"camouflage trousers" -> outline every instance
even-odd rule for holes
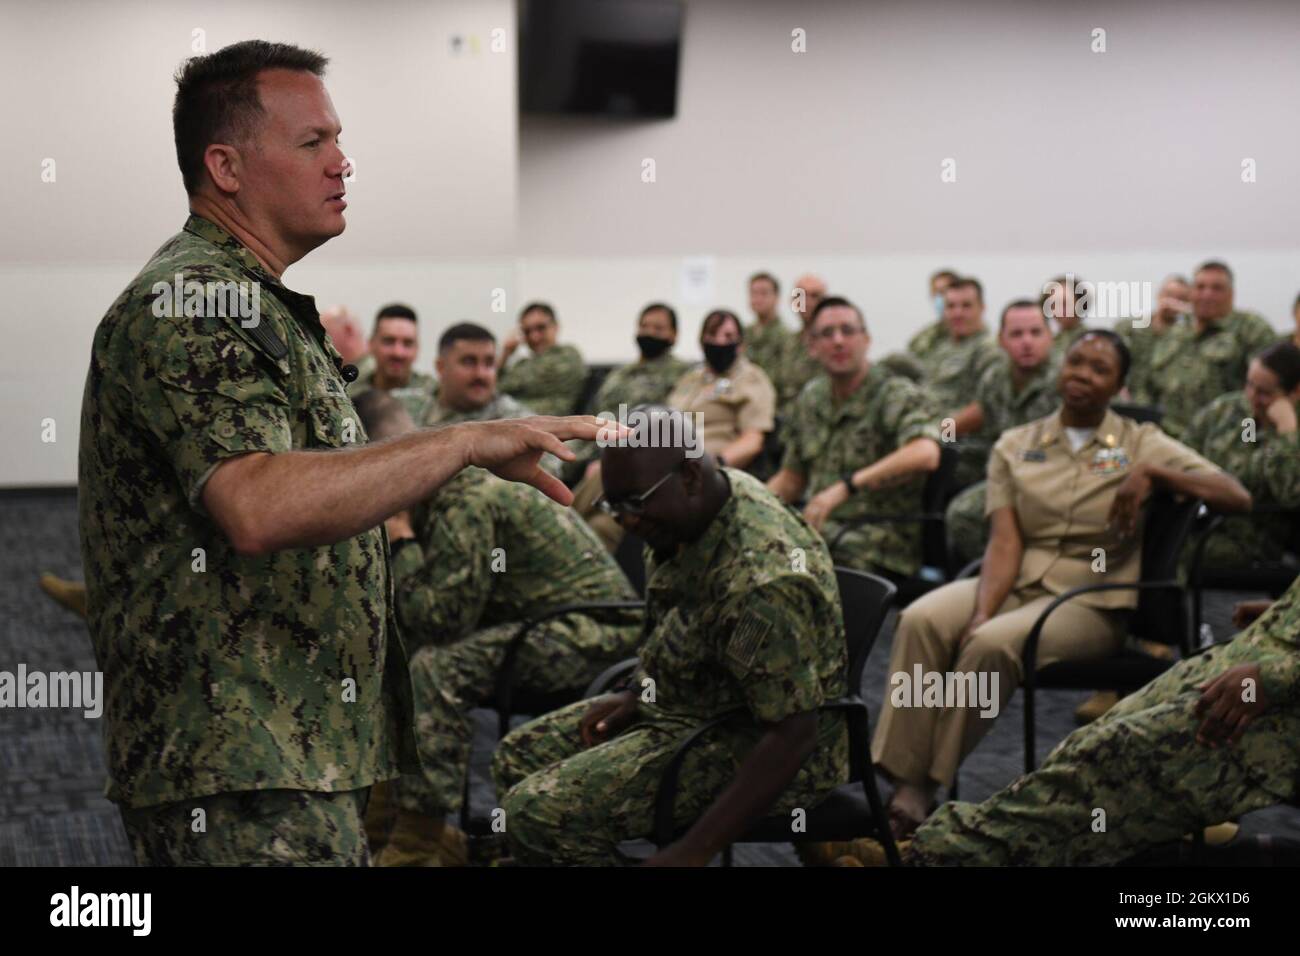
[[[250,865],[335,866],[369,866],[370,857],[362,823],[370,787],[348,791],[320,792],[286,789],[225,793],[137,809],[121,808],[122,817],[138,866],[225,866]]]
[[[617,850],[619,842],[650,837],[653,827],[654,801],[661,774],[679,742],[699,725],[700,721],[654,712],[612,739],[589,749],[582,745],[578,723],[591,702],[584,699],[516,729],[500,744],[493,759],[493,775],[505,814],[505,832],[515,859],[524,865],[619,865],[627,861]],[[687,757],[680,775],[674,818],[679,829],[694,821],[733,780],[741,762],[762,734],[761,729],[751,725],[733,728],[719,727]],[[842,735],[830,754],[813,753],[770,812],[789,816],[794,808],[812,808],[847,775],[847,735]]]
[[[918,829],[905,860],[915,865],[1106,865],[1123,861],[1152,846],[1176,840],[1198,828],[1236,818],[1247,812],[1294,799],[1300,762],[1300,713],[1294,703],[1276,705],[1254,721],[1237,744],[1213,749],[1195,742],[1200,721],[1194,711],[1201,685],[1231,667],[1260,659],[1260,650],[1238,641],[1182,662],[1117,705],[1097,721],[1072,733],[1055,748],[1039,770],[1022,778],[981,804],[948,803]]]
[[[421,775],[405,774],[398,788],[398,804],[404,809],[434,817],[458,812],[463,802],[463,788],[468,771],[474,727],[470,710],[489,701],[508,646],[521,626],[516,622],[486,628],[450,645],[428,645],[415,652],[410,661],[418,749],[423,769]],[[580,615],[541,624],[525,641],[515,661],[520,689],[535,693],[559,693],[571,691],[576,699],[602,670],[612,664],[635,655],[641,631],[640,623],[605,624]]]
[[[909,577],[917,573],[920,567],[921,551],[919,529],[905,525],[865,525],[844,530],[844,523],[828,520],[821,529],[821,533],[829,548],[835,565],[885,576],[895,580]],[[887,527],[903,534],[905,540],[901,546],[896,539],[884,537],[881,530]]]
[[[982,556],[987,546],[989,535],[989,524],[985,511],[987,481],[980,481],[958,492],[946,508],[945,519],[949,548],[955,564],[962,566]]]

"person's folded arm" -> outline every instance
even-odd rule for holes
[[[784,467],[767,482],[768,489],[788,504],[794,504],[801,498],[806,486],[806,476],[788,467]]]

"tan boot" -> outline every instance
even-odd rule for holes
[[[1081,725],[1086,725],[1098,719],[1118,703],[1119,695],[1112,691],[1099,691],[1078,707],[1075,712],[1076,722]]]
[[[1204,829],[1203,837],[1206,845],[1210,847],[1217,847],[1225,845],[1235,838],[1239,830],[1239,825],[1234,822],[1226,822],[1208,827]]]
[[[845,855],[848,851],[849,844],[845,842],[804,842],[794,844],[795,853],[805,867],[820,867],[836,865],[836,860]]]
[[[39,582],[40,589],[62,606],[85,619],[87,614],[85,585],[78,582],[68,581],[49,573],[42,573]]]
[[[365,818],[365,830],[372,857],[376,856],[388,841],[390,831],[393,827],[397,808],[392,796],[393,781],[383,781],[372,785]]]
[[[451,866],[468,866],[468,842],[464,833],[444,820],[398,808],[394,825],[389,834],[388,841],[374,862],[374,866],[389,867],[410,866],[414,867]]]

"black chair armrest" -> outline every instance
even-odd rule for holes
[[[740,716],[750,716],[746,708],[736,708],[721,715],[696,728],[679,743],[661,773],[655,800],[653,840],[660,847],[668,846],[674,839],[673,818],[678,785],[681,768],[687,755],[708,733]]]
[[[639,664],[639,658],[631,657],[614,664],[602,671],[588,686],[584,694],[584,698],[591,698],[608,692],[616,685],[619,680],[632,674]]]
[[[507,646],[502,662],[496,676],[494,696],[499,712],[508,712],[516,683],[515,667],[518,654],[525,640],[540,625],[552,619],[576,613],[599,614],[639,610],[644,611],[645,602],[641,600],[622,600],[579,603],[558,606],[535,615],[523,622]]]
[[[1183,586],[1174,580],[1161,580],[1157,581],[1141,581],[1129,583],[1102,583],[1082,586],[1071,589],[1055,598],[1039,615],[1031,629],[1022,652],[1022,659],[1024,666],[1024,683],[1027,690],[1032,690],[1035,685],[1035,668],[1037,648],[1042,629],[1048,617],[1059,607],[1078,596],[1087,593],[1126,590],[1170,590],[1181,591]],[[1184,641],[1184,654],[1189,649]]]

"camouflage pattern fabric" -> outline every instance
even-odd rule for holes
[[[1280,435],[1264,421],[1256,421],[1244,392],[1236,391],[1220,396],[1194,417],[1184,437],[1185,443],[1236,477],[1252,495],[1254,507],[1279,507],[1300,513],[1300,444],[1295,433]],[[1204,560],[1207,567],[1241,567],[1280,559],[1293,533],[1295,520],[1274,514],[1261,517],[1231,516],[1208,542]]]
[[[907,345],[907,351],[924,363],[932,351],[949,335],[946,323],[941,318],[927,325],[910,339]]]
[[[1126,379],[1126,385],[1132,402],[1141,405],[1155,405],[1150,378],[1152,357],[1157,343],[1171,328],[1187,324],[1190,320],[1184,315],[1179,315],[1169,328],[1158,328],[1153,322],[1145,327],[1134,326],[1134,319],[1122,319],[1115,324],[1114,331],[1121,336],[1129,348],[1131,360],[1129,373]]]
[[[387,390],[387,394],[401,402],[415,423],[423,421],[433,400],[436,381],[431,375],[412,370],[407,384]],[[348,386],[347,391],[350,398],[354,400],[374,388],[374,372],[367,377],[359,377]]]
[[[1068,330],[1062,330],[1057,326],[1052,343],[1050,355],[1053,362],[1058,366],[1062,364],[1066,353],[1072,345],[1080,339],[1090,329],[1082,322]]]
[[[608,864],[618,862],[617,843],[649,833],[659,773],[680,739],[711,718],[741,707],[753,717],[719,729],[684,767],[676,813],[683,825],[700,813],[733,778],[738,766],[763,733],[762,726],[815,708],[846,691],[846,654],[841,609],[829,553],[810,527],[748,474],[724,468],[733,494],[700,538],[669,559],[650,562],[647,589],[649,632],[631,686],[641,694],[637,720],[619,735],[591,749],[582,749],[576,727],[589,702],[582,701],[515,730],[499,746],[492,769],[506,814],[506,832],[516,859],[529,864]],[[818,716],[818,745],[774,807],[776,813],[814,805],[847,777],[847,736],[841,716],[825,712]]]
[[[532,354],[506,366],[501,372],[498,382],[499,390],[515,398],[541,415],[568,415],[574,412],[582,394],[587,375],[587,368],[579,351],[573,346],[557,344],[540,355]]]
[[[857,390],[840,403],[833,401],[829,376],[822,375],[806,386],[790,415],[783,466],[805,477],[808,497],[842,480],[845,473],[871,464],[920,436],[941,441],[936,412],[922,388],[901,377],[881,374],[874,366]],[[836,563],[863,570],[882,568],[903,576],[914,574],[920,566],[920,525],[911,523],[868,524],[844,533],[832,551]],[[918,476],[891,487],[876,490],[860,489],[832,513],[822,532],[828,543],[836,540],[844,525],[866,514],[912,514],[921,512],[924,477]]]
[[[978,383],[985,372],[1005,358],[1005,354],[984,330],[956,340],[950,336],[937,343],[924,360],[926,371],[926,391],[937,411],[945,415],[952,414],[969,404],[972,383]]]
[[[417,420],[427,428],[473,421],[506,420],[528,417],[538,413],[509,396],[499,392],[486,404],[480,408],[466,411],[452,409],[437,401],[438,390],[435,384],[433,398],[422,420]]]
[[[1163,408],[1162,428],[1173,437],[1180,438],[1197,412],[1221,395],[1239,388],[1245,379],[1250,359],[1277,339],[1277,332],[1261,316],[1245,312],[1233,312],[1199,332],[1194,321],[1174,327],[1161,336],[1152,351],[1149,383],[1152,400]]]
[[[240,556],[204,509],[201,494],[212,471],[225,460],[250,452],[282,453],[297,449],[337,450],[366,440],[311,298],[285,289],[234,237],[200,217],[190,216],[182,232],[167,241],[109,309],[96,330],[82,408],[79,465],[79,518],[91,640],[106,682],[105,732],[109,798],[132,808],[251,789],[354,790],[397,775],[399,768],[417,770],[407,660],[393,613],[385,533],[380,526],[330,546],[284,549],[260,556]],[[261,304],[257,321],[211,314],[216,308],[166,309],[155,302],[180,273],[183,282],[256,282]]]
[[[138,866],[370,866],[370,856],[362,822],[370,788],[328,793],[277,789],[222,794],[139,809],[122,809],[123,821]],[[203,829],[195,831],[201,819]]]
[[[620,404],[626,405],[629,410],[640,404],[663,404],[679,379],[692,368],[692,364],[667,353],[654,359],[638,361],[612,371],[602,383],[586,412],[617,419]],[[599,449],[595,442],[574,442],[570,446],[578,456],[578,464],[587,462],[599,456]]]
[[[790,339],[797,337],[796,333],[788,327],[778,317],[765,324],[756,321],[745,328],[743,338],[746,356],[757,365],[775,382],[775,373],[779,369]]]
[[[1133,695],[1125,698],[1096,722],[1074,732],[1055,748],[1041,767],[980,804],[949,802],[918,829],[904,860],[914,865],[1111,865],[1197,829],[1296,798],[1300,731],[1300,583],[1299,579],[1273,607],[1228,644],[1183,661]],[[1236,745],[1211,748],[1195,742],[1201,719],[1194,713],[1201,685],[1234,666],[1249,663],[1260,665],[1260,697],[1269,704]]]
[[[422,774],[403,777],[398,798],[404,807],[433,816],[459,810],[473,733],[469,710],[489,699],[508,644],[531,614],[568,604],[636,599],[635,591],[593,532],[572,509],[561,507],[530,486],[504,481],[479,468],[463,470],[412,513],[418,543],[399,548],[393,559],[399,620],[413,647],[412,674]],[[531,634],[521,649],[517,671],[522,689],[538,692],[572,691],[575,697],[603,668],[635,654],[641,630],[641,614],[632,612],[605,620],[578,614],[551,621]]]
[[[776,414],[784,416],[788,415],[804,386],[823,371],[821,366],[809,353],[803,335],[799,333],[791,333],[785,341],[785,346],[775,361],[775,369],[768,374],[776,394]]]

